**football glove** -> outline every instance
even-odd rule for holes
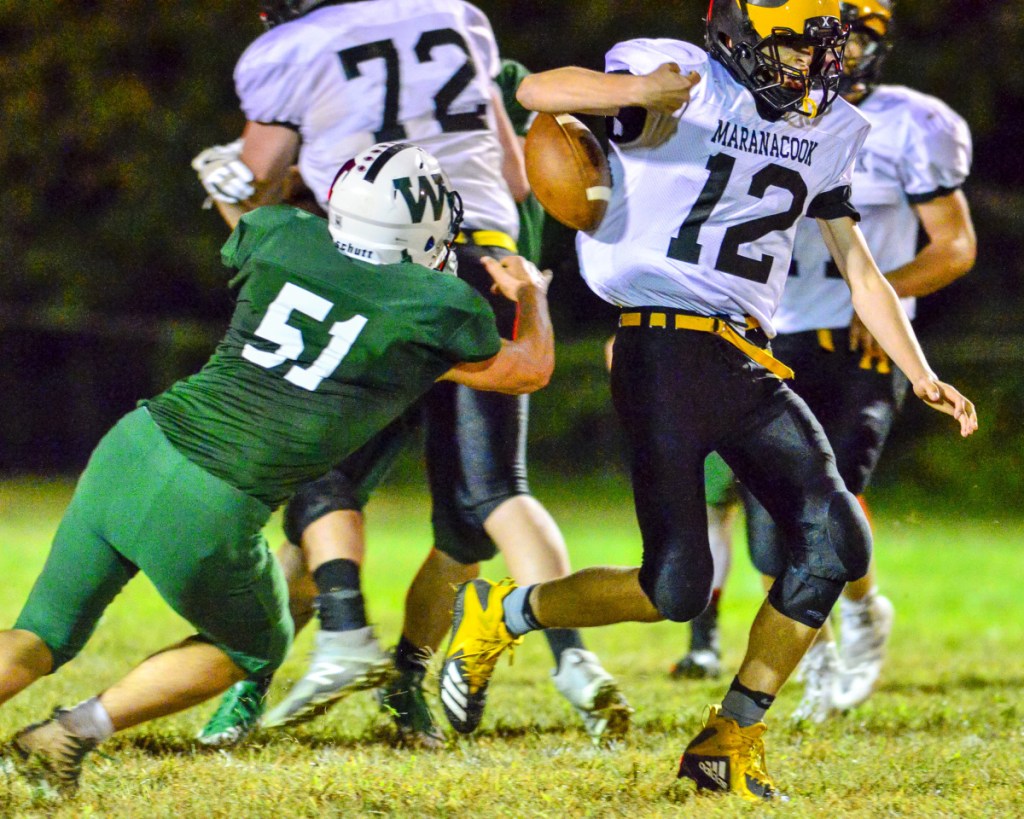
[[[205,149],[193,159],[191,165],[196,171],[202,185],[212,199],[226,204],[236,204],[251,197],[255,192],[253,173],[240,158],[243,142],[239,139],[226,145],[218,145]]]

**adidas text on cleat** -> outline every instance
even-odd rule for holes
[[[378,690],[378,698],[383,710],[391,715],[397,730],[399,744],[405,747],[433,749],[444,747],[446,738],[436,722],[424,695],[423,686],[425,672],[418,670],[413,671],[394,672],[384,687]]]
[[[674,664],[669,673],[672,679],[717,679],[721,673],[721,663],[718,653],[711,649],[692,649]]]
[[[678,776],[691,778],[699,789],[735,793],[750,801],[761,801],[781,799],[765,766],[763,735],[767,729],[763,722],[742,729],[735,721],[720,716],[720,706],[712,706],[702,730],[688,745],[681,759]]]
[[[894,607],[887,597],[875,594],[862,601],[850,601],[840,598],[841,624],[840,657],[843,664],[833,691],[833,699],[836,707],[842,710],[854,708],[868,699],[874,691],[880,678],[885,656],[885,647],[892,629],[894,617]]]
[[[86,754],[98,746],[96,740],[79,736],[69,731],[59,719],[67,710],[58,708],[48,720],[28,726],[15,735],[8,746],[8,756],[15,769],[29,781],[31,785],[45,796],[53,798],[66,798],[74,795],[78,788],[82,762]]]
[[[291,689],[285,699],[264,717],[261,724],[265,728],[273,728],[302,723],[323,714],[334,704],[353,692],[375,688],[384,682],[391,667],[391,660],[380,647],[370,625],[356,630],[339,632],[321,631],[316,635],[316,644],[308,671]]]
[[[227,747],[238,743],[257,727],[266,707],[266,694],[271,679],[267,678],[263,680],[244,680],[235,684],[224,693],[217,709],[197,736],[197,741],[201,744],[210,747]]]
[[[611,676],[600,664],[597,657],[591,652],[577,648],[569,648],[562,653],[557,671],[553,673],[553,681],[557,689],[570,703],[582,719],[588,734],[595,744],[621,740],[628,732],[633,711]]]
[[[504,623],[502,601],[517,586],[509,579],[496,584],[483,579],[476,579],[460,585],[454,604],[452,634],[440,677],[440,697],[444,711],[452,727],[460,733],[471,733],[479,724],[482,718],[488,684],[500,654],[506,649],[522,642],[522,637],[516,638],[509,633]]]

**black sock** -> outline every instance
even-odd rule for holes
[[[555,628],[544,629],[544,635],[554,656],[557,668],[560,664],[561,657],[564,651],[571,648],[584,649],[584,645],[580,633],[577,629]]]
[[[313,577],[319,593],[315,602],[322,629],[328,631],[347,631],[363,628],[367,625],[364,602],[360,589],[360,566],[353,561],[345,559],[334,559],[326,562],[315,570]]]
[[[429,650],[417,646],[410,641],[403,633],[395,649],[394,663],[397,670],[401,672],[426,672],[429,660]]]
[[[721,715],[735,721],[742,727],[748,727],[762,721],[766,712],[774,701],[775,696],[751,690],[740,683],[737,676],[733,681],[722,703]]]
[[[329,592],[342,590],[361,591],[360,566],[354,561],[346,559],[333,559],[322,564],[313,572],[313,578],[319,593],[323,594]]]

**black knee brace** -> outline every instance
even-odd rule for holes
[[[789,564],[773,585],[768,596],[769,601],[781,613],[803,624],[817,628],[823,624],[846,583],[863,577],[870,563],[871,547],[870,529],[862,510],[852,494],[844,490],[833,492],[828,498],[818,519],[807,530],[807,538],[804,547],[791,551]]]
[[[299,546],[304,529],[327,514],[337,511],[361,511],[364,504],[358,496],[350,479],[341,471],[334,469],[323,476],[301,486],[287,504],[283,518],[283,527],[286,536],[291,543]]]
[[[639,580],[642,589],[651,602],[663,617],[673,622],[686,622],[692,620],[704,611],[710,601],[713,584],[713,563],[709,550],[705,560],[693,559],[684,561],[678,554],[676,558],[663,561],[658,565],[652,565],[646,560],[640,571]]]

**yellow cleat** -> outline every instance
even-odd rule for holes
[[[693,779],[699,789],[735,793],[750,801],[782,800],[765,766],[765,754],[763,737],[767,727],[763,722],[742,729],[735,721],[721,716],[719,706],[712,706],[702,730],[688,745],[681,759],[678,776]]]
[[[452,635],[440,676],[440,696],[444,711],[452,727],[458,732],[467,734],[476,729],[482,719],[487,687],[499,657],[504,650],[522,643],[522,637],[512,637],[504,623],[502,600],[517,587],[510,579],[496,584],[483,579],[476,579],[460,585],[454,605]]]

